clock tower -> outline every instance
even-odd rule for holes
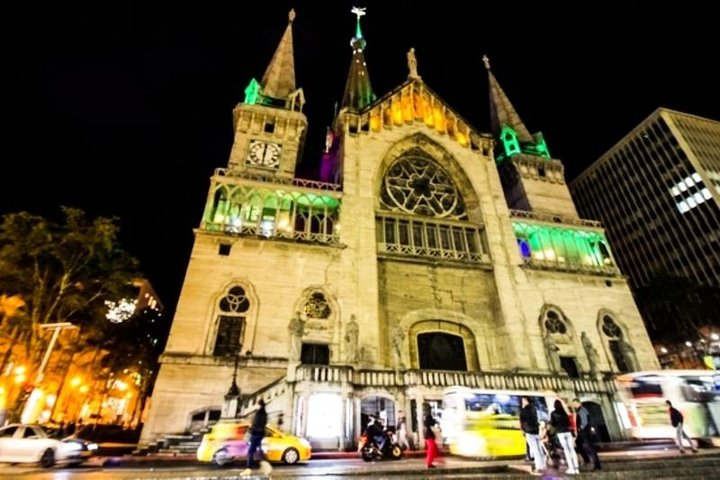
[[[304,100],[303,90],[295,87],[295,79],[292,34],[292,23],[295,17],[294,9],[289,12],[289,22],[277,48],[260,82],[253,78],[245,90],[245,100],[236,106],[233,112],[234,140],[228,164],[228,174],[268,178],[276,178],[293,179],[298,158],[301,153],[308,121],[302,111]]]

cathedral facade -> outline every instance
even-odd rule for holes
[[[234,109],[234,141],[227,166],[215,169],[195,241],[141,441],[147,445],[166,434],[187,431],[217,418],[252,415],[260,398],[266,400],[270,421],[309,439],[315,448],[351,449],[367,417],[379,413],[391,426],[402,412],[408,416],[410,429],[421,439],[423,410],[441,411],[443,390],[456,385],[498,390],[553,392],[567,401],[580,396],[614,439],[622,436],[612,380],[614,373],[658,368],[657,359],[626,281],[617,267],[600,223],[579,218],[565,182],[562,162],[552,158],[541,134],[530,134],[486,63],[490,86],[492,133],[478,132],[422,81],[412,49],[408,53],[408,78],[379,99],[373,91],[363,52],[365,42],[358,22],[344,98],[326,142],[318,180],[294,176],[307,129],[303,92],[295,84],[291,20],[261,81],[251,80],[243,102]]]

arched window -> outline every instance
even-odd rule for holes
[[[233,355],[240,351],[242,344],[242,336],[246,320],[246,316],[250,306],[250,302],[243,287],[239,286],[233,286],[228,290],[227,294],[220,299],[218,306],[220,313],[217,319],[217,330],[213,352],[213,356],[224,356]]]
[[[622,329],[612,317],[606,314],[602,316],[601,329],[608,340],[608,347],[617,367],[618,371],[623,373],[627,372],[631,372],[635,370],[634,352],[629,343],[625,340]]]
[[[544,317],[544,326],[547,332],[553,334],[558,334],[562,335],[567,333],[567,327],[565,323],[561,317],[559,313],[554,310],[546,310]]]

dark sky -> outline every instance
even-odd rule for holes
[[[33,2],[4,18],[12,35],[4,44],[4,100],[6,123],[0,195],[0,214],[24,210],[47,216],[57,215],[59,205],[78,206],[92,215],[118,216],[125,248],[140,259],[145,272],[166,305],[174,309],[189,258],[193,228],[198,227],[213,168],[226,166],[232,139],[231,109],[243,99],[243,90],[252,77],[260,79],[285,28],[289,7],[295,7],[294,37],[297,84],[304,89],[310,128],[301,169],[311,172],[317,161],[334,105],[342,95],[351,55],[349,41],[355,30],[351,5],[367,6],[362,29],[368,44],[365,52],[373,88],[379,97],[407,78],[406,51],[414,46],[423,80],[480,131],[489,131],[487,77],[480,58],[487,53],[495,74],[531,132],[543,131],[552,155],[564,162],[569,181],[659,106],[720,120],[719,27],[706,2],[500,2],[323,1],[229,2],[103,2],[38,4]]]

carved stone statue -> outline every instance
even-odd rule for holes
[[[296,362],[300,360],[301,349],[302,345],[302,338],[304,334],[305,321],[302,317],[300,312],[296,311],[288,324],[289,342],[289,360],[292,362]]]
[[[419,79],[421,78],[418,73],[417,66],[417,60],[415,54],[415,49],[411,47],[407,54],[407,60],[409,72],[408,77],[410,79]]]
[[[581,342],[587,358],[589,365],[589,373],[593,378],[597,377],[600,359],[597,351],[592,344],[592,343],[584,330],[581,334]]]
[[[351,364],[357,363],[358,359],[358,347],[359,327],[354,314],[352,314],[350,320],[346,326],[345,332],[346,352],[346,361]]]
[[[623,338],[618,339],[618,346],[620,351],[624,358],[628,368],[630,372],[639,370],[639,366],[635,352],[634,348]]]
[[[403,358],[402,354],[404,345],[405,333],[399,325],[397,325],[394,330],[392,338],[393,355],[394,363],[397,369],[403,369],[404,367]]]
[[[551,371],[558,373],[562,372],[561,371],[561,366],[559,352],[560,349],[552,338],[551,334],[547,333],[544,338],[543,341]]]

